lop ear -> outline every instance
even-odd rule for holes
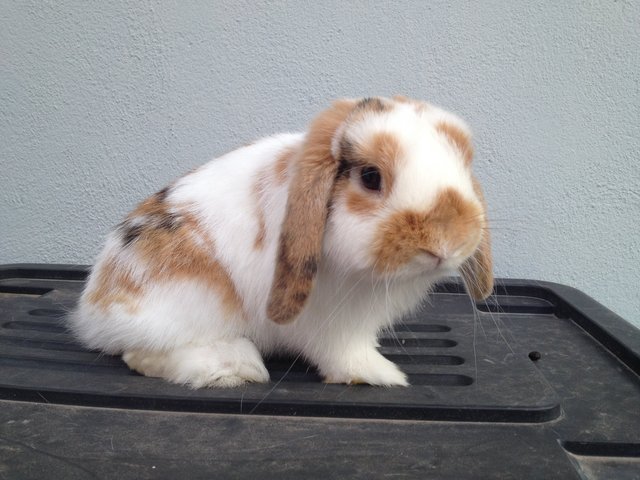
[[[341,100],[334,103],[332,107],[319,115],[311,124],[304,144],[299,154],[295,155],[293,177],[290,183],[286,211],[279,240],[275,271],[267,306],[267,315],[273,321],[279,324],[289,323],[298,315],[304,306],[312,288],[321,253],[324,230],[331,196],[339,165],[339,159],[332,154],[332,143],[335,133],[345,121],[356,105],[354,100]]]
[[[486,216],[481,226],[482,230],[482,235],[479,245],[474,253],[460,268],[460,273],[463,279],[467,289],[472,298],[476,300],[484,300],[492,293],[494,284],[493,271],[493,262],[491,248],[491,241]],[[477,180],[473,177],[473,189],[483,205],[484,212],[488,211],[482,190]]]

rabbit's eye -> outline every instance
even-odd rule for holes
[[[374,191],[380,191],[381,187],[381,178],[379,170],[375,167],[364,167],[361,171],[360,176],[363,186],[368,189]]]

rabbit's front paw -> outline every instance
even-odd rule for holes
[[[360,356],[347,359],[344,368],[332,368],[326,372],[324,382],[329,383],[366,384],[380,386],[409,386],[406,374],[401,371],[394,363],[388,360],[375,350],[371,350]]]

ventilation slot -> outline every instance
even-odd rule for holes
[[[42,287],[27,286],[15,285],[0,285],[0,294],[32,295],[33,296],[41,296],[48,293],[52,291],[53,289]]]
[[[450,332],[451,328],[447,326],[442,325],[430,324],[414,324],[399,324],[392,329],[396,332],[415,332],[422,333],[426,332],[431,333],[439,333]]]
[[[65,311],[58,309],[50,309],[41,308],[37,309],[29,310],[28,314],[34,316],[50,317],[55,318],[60,318],[65,315]]]
[[[67,333],[67,329],[61,325],[58,325],[54,322],[22,321],[11,321],[3,324],[3,328],[19,330],[34,331],[44,332],[63,333]]]
[[[396,363],[404,365],[406,364],[431,365],[461,365],[465,363],[464,359],[462,357],[450,355],[433,355],[407,352],[401,353],[391,353],[387,354],[384,350],[382,352],[386,358]]]
[[[518,296],[495,295],[482,302],[476,303],[476,307],[480,312],[495,313],[546,314],[553,314],[555,310],[555,306],[549,302],[543,299],[534,297]]]
[[[438,348],[449,348],[457,346],[457,342],[449,339],[419,338],[392,338],[386,337],[380,339],[380,345],[386,347],[398,346],[409,347]]]

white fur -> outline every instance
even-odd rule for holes
[[[377,385],[407,385],[406,375],[376,351],[378,333],[418,305],[435,281],[451,271],[425,269],[426,259],[419,259],[394,278],[374,274],[370,245],[380,223],[396,210],[428,208],[440,189],[451,186],[476,201],[469,174],[458,155],[433,129],[434,122],[443,117],[467,128],[456,118],[435,108],[423,114],[401,103],[387,115],[366,117],[357,125],[339,129],[336,138],[344,134],[362,142],[376,131],[388,131],[400,138],[406,154],[386,209],[376,215],[360,216],[349,213],[342,198],[335,199],[325,232],[323,255],[313,290],[303,311],[293,323],[278,326],[267,318],[266,308],[274,272],[281,226],[284,217],[290,178],[281,185],[273,181],[260,193],[261,209],[265,216],[266,234],[262,249],[253,248],[259,229],[255,195],[255,182],[260,172],[272,171],[275,160],[288,148],[299,148],[305,140],[304,133],[273,136],[220,157],[176,182],[166,200],[177,209],[188,208],[213,240],[216,260],[227,269],[243,302],[243,312],[225,315],[218,294],[195,281],[185,280],[159,284],[145,282],[145,264],[124,248],[117,232],[110,235],[90,277],[76,312],[71,317],[73,331],[86,346],[112,353],[124,353],[123,357],[132,369],[197,388],[204,386],[234,386],[246,381],[266,382],[269,378],[258,353],[285,352],[300,354],[315,365],[329,382],[362,382]],[[135,314],[116,304],[104,311],[88,300],[105,260],[112,257],[145,287]],[[338,148],[334,137],[333,150]]]
[[[447,187],[456,188],[465,198],[475,199],[470,177],[458,153],[433,127],[440,121],[446,121],[458,126],[464,131],[468,131],[467,125],[455,116],[436,107],[431,107],[426,111],[419,113],[409,104],[400,104],[386,114],[366,117],[348,130],[347,137],[358,143],[364,143],[376,133],[387,132],[399,139],[405,153],[401,167],[397,173],[395,180],[397,186],[389,203],[393,210],[410,209],[420,211],[433,202],[438,192]]]

